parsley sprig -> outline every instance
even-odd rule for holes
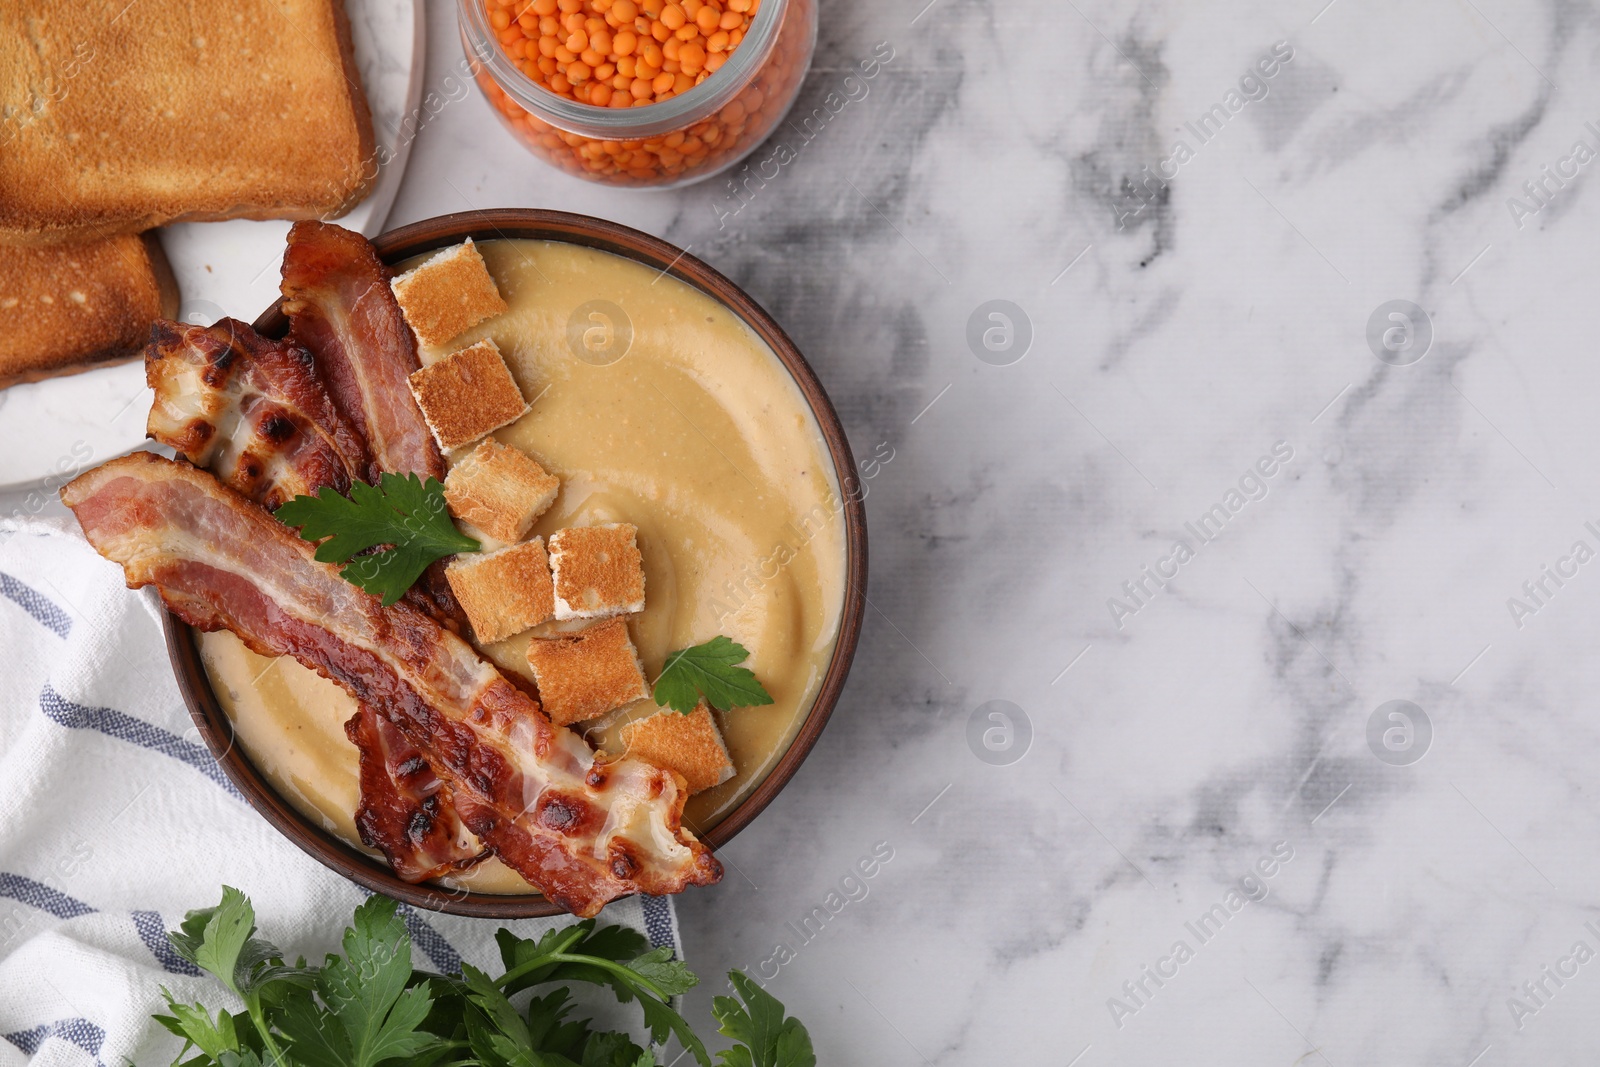
[[[766,705],[775,702],[750,669],[738,665],[750,656],[747,648],[720,634],[706,643],[670,653],[652,689],[656,703],[686,714],[693,711],[702,696],[715,708],[726,711],[736,707]]]
[[[314,496],[298,496],[280,506],[275,516],[288,525],[299,527],[301,539],[320,543],[314,557],[320,562],[345,564],[340,574],[355,585],[382,598],[384,606],[396,602],[433,561],[454,553],[480,550],[479,542],[459,532],[450,518],[440,482],[432,477],[424,481],[415,474],[383,473],[377,486],[355,481],[347,498],[326,485]],[[382,551],[363,554],[382,545]]]
[[[785,1016],[784,1005],[741,972],[735,971],[729,974],[730,981],[743,1004],[731,997],[719,996],[713,1000],[713,1014],[721,1025],[719,1032],[738,1041],[739,1045],[718,1055],[723,1067],[798,1067],[815,1064],[816,1060],[808,1032],[798,1019]]]
[[[705,1046],[672,1002],[699,981],[666,947],[652,949],[635,930],[584,921],[526,940],[502,928],[496,935],[504,971],[498,978],[467,964],[458,978],[413,970],[410,939],[394,901],[375,895],[358,907],[342,941],[343,955],[329,954],[321,967],[286,963],[276,946],[256,937],[255,914],[249,900],[235,888],[224,888],[220,905],[190,913],[170,938],[181,956],[216,977],[242,1000],[245,1011],[232,1012],[179,1002],[164,989],[169,1013],[154,1018],[185,1041],[173,1067],[374,1067],[399,1064],[444,1067],[660,1067],[655,1048],[642,1048],[626,1033],[596,1029],[588,1019],[573,1018],[572,984],[607,986],[622,1004],[638,1001],[651,1039],[658,1047],[674,1036],[701,1067],[713,1067]],[[739,971],[728,974],[738,998],[716,996],[712,1013],[736,1046],[716,1054],[719,1067],[815,1067],[816,1061],[806,1029],[777,1000]]]

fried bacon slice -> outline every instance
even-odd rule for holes
[[[367,476],[370,464],[365,443],[334,406],[317,377],[313,354],[287,341],[269,341],[241,322],[225,318],[209,328],[161,320],[154,325],[146,354],[146,376],[155,396],[147,426],[150,436],[212,472],[246,497],[272,510],[295,495],[312,494],[325,485],[347,493],[352,481]],[[410,757],[388,758],[400,736],[372,707],[363,704],[349,735],[360,751],[362,799],[356,822],[364,843],[381,850],[400,877],[418,881],[474,863],[485,851],[464,827],[432,770],[388,778],[384,770],[401,766]]]
[[[446,466],[409,388],[409,375],[420,366],[412,333],[389,286],[389,273],[369,241],[359,233],[328,223],[301,220],[291,228],[282,267],[282,309],[290,321],[289,338],[314,353],[320,376],[335,405],[366,442],[371,464],[363,479],[375,485],[383,471],[444,479]],[[461,632],[465,619],[444,576],[443,560],[430,566],[406,597],[455,632]]]
[[[375,484],[383,471],[443,479],[444,461],[409,390],[408,375],[419,367],[413,336],[389,287],[389,274],[365,236],[335,225],[306,220],[292,227],[282,266],[283,309],[290,321],[290,335],[311,351],[337,407],[366,441],[371,464],[361,477]],[[435,778],[430,770],[403,777],[392,773],[399,766],[376,746],[382,737],[396,733],[374,708],[363,705],[346,732],[358,749],[362,770],[357,825],[364,843],[382,850],[400,877],[418,882],[452,867],[469,865],[482,856],[481,846],[462,829],[449,787],[423,796],[410,779]],[[465,619],[444,576],[444,561],[437,561],[405,595],[408,601],[454,632],[461,633]]]
[[[345,725],[346,734],[359,751],[360,801],[355,820],[362,842],[382,850],[397,874],[406,882],[421,882],[468,868],[491,854],[465,826],[455,808],[452,794],[419,749],[395,726],[365,702]]]
[[[226,483],[270,509],[326,484],[347,493],[352,479],[365,476],[370,461],[363,441],[336,409],[317,376],[312,354],[295,344],[265,339],[244,323],[225,317],[209,328],[158,319],[145,353],[146,378],[155,395],[147,423],[148,436],[173,448],[196,465],[208,467]]]
[[[493,853],[468,829],[457,808],[454,790],[436,774],[424,753],[375,707],[364,701],[345,726],[346,735],[358,751],[359,795],[355,824],[362,843],[381,851],[396,874],[405,881],[417,883],[467,869]]]
[[[506,680],[465,642],[404,602],[388,608],[312,558],[313,548],[260,508],[188,464],[141,452],[113,460],[73,480],[61,493],[99,553],[123,565],[129,586],[156,585],[170,611],[202,630],[229,629],[260,655],[290,655],[384,712],[452,788],[466,826],[549,899],[581,917],[593,916],[606,902],[634,892],[664,894],[720,880],[722,865],[681,823],[684,792],[673,773],[633,759],[600,762],[576,733],[552,726],[529,697]]]
[[[390,289],[389,274],[370,243],[362,235],[332,224],[302,220],[291,228],[282,267],[282,309],[290,321],[289,338],[314,353],[323,382],[336,405],[366,441],[374,467],[365,480],[375,483],[379,472],[412,473],[443,480],[444,462],[409,388],[408,376],[420,366],[413,336]]]

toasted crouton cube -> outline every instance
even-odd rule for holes
[[[440,251],[418,266],[391,280],[391,288],[406,320],[422,345],[429,347],[444,344],[485,319],[505,312],[508,308],[473,241],[469,237],[464,243]]]
[[[467,348],[458,350],[410,374],[409,384],[423,416],[441,449],[449,451],[470,443],[520,418],[527,411],[528,406],[493,340],[486,339]]]
[[[621,736],[627,747],[627,755],[678,773],[685,779],[690,795],[724,783],[734,775],[735,769],[722,736],[705,702],[701,701],[691,713],[684,714],[668,709],[626,724],[621,728]]]
[[[553,504],[561,481],[543,469],[539,463],[522,451],[502,444],[491,437],[486,439],[450,469],[444,482],[444,495],[451,514],[501,542],[520,542],[535,521]]]
[[[636,542],[636,527],[625,522],[563,529],[550,536],[550,548],[555,585],[557,619],[596,618],[643,611],[645,592],[641,555]]]
[[[545,638],[533,638],[527,652],[545,712],[557,726],[594,718],[650,694],[643,672],[624,620],[617,619],[599,623],[578,631]]]
[[[483,644],[497,642],[551,619],[553,615],[553,588],[545,545],[539,537],[488,553],[464,553],[456,556],[446,568],[446,579],[466,614],[478,641]]]

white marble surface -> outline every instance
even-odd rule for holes
[[[1575,541],[1600,550],[1599,370],[1592,356],[1600,208],[1592,162],[1519,225],[1507,203],[1582,140],[1599,149],[1600,30],[1592,4],[1457,0],[1196,4],[826,0],[807,110],[836,88],[856,98],[737,214],[714,185],[661,194],[611,191],[555,174],[510,142],[476,93],[423,127],[389,224],[480,206],[551,206],[612,217],[686,246],[747,287],[793,334],[832,393],[859,456],[886,442],[894,457],[870,482],[871,607],[850,687],[814,754],[780,799],[724,852],[729,878],[679,902],[694,969],[777,969],[769,987],[811,1026],[823,1064],[1560,1065],[1600,1057],[1600,959],[1569,963],[1575,943],[1600,953],[1596,695],[1600,680],[1600,563],[1570,560]],[[969,314],[992,298],[1019,304],[1033,324],[1031,350],[1009,367],[979,361],[965,340]],[[1420,362],[1391,367],[1368,349],[1367,319],[1391,299],[1426,308],[1435,338]],[[1369,717],[1389,700],[1414,701],[1433,725],[1425,757],[1405,767],[1380,761],[1367,739]],[[975,708],[1011,700],[1032,724],[1027,754],[1007,766],[980,761],[966,738]],[[1205,144],[1188,129],[1281,40],[1294,54]],[[1187,536],[1195,555],[1137,612],[1115,620],[1107,603]],[[892,854],[808,943],[791,929],[882,843]],[[437,88],[461,57],[450,4],[431,5],[427,88]],[[1143,208],[1125,186],[1171,157],[1178,138],[1192,150],[1164,192]],[[1548,566],[1577,570],[1532,613],[1515,620],[1507,603]],[[845,76],[883,40],[895,57],[862,93]],[[1281,862],[1234,913],[1227,893],[1277,847]],[[1214,542],[1199,545],[1184,524],[1238,501]],[[1293,458],[1227,496],[1278,441]],[[1204,940],[1188,927],[1218,903],[1228,919]],[[1541,968],[1577,967],[1559,988]]]
[[[1590,1065],[1600,1058],[1600,957],[1535,1003],[1522,990],[1582,943],[1600,953],[1597,773],[1600,561],[1585,566],[1519,629],[1506,603],[1600,521],[1600,372],[1593,357],[1597,161],[1518,227],[1506,202],[1583,140],[1597,149],[1600,32],[1592,5],[1342,0],[1291,4],[834,2],[823,3],[820,53],[801,106],[814,107],[881,40],[896,58],[736,216],[713,186],[649,195],[586,186],[520,156],[476,97],[424,131],[390,224],[469,207],[542,205],[606,215],[684,244],[751,290],[792,333],[830,389],[860,455],[887,441],[895,457],[871,483],[872,603],[850,688],[811,759],[768,813],[727,848],[728,880],[679,902],[693,965],[703,973],[761,965],[782,941],[796,950],[770,988],[813,1028],[824,1064]],[[1107,604],[1281,440],[1294,455],[1150,603],[1117,627]],[[1032,319],[1032,350],[1011,367],[980,363],[964,340],[968,315],[988,299],[1013,300]],[[1390,367],[1368,350],[1367,318],[1395,298],[1425,307],[1437,336],[1420,363]],[[1015,702],[1032,722],[1031,751],[1010,767],[982,763],[966,743],[968,716],[994,698]],[[1420,705],[1434,728],[1426,757],[1407,767],[1380,762],[1366,742],[1368,717],[1396,698]],[[1186,129],[1283,39],[1294,56],[1205,144]],[[1205,944],[1187,929],[1280,841],[1294,856]],[[791,930],[879,841],[895,856],[808,944]],[[1160,200],[1144,210],[1118,191],[1170,156],[1179,137],[1193,150]],[[1194,955],[1136,1005],[1122,990],[1183,940]],[[430,78],[457,57],[446,10],[432,11]]]

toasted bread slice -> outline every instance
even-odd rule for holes
[[[459,350],[411,373],[409,385],[425,420],[442,450],[449,451],[471,443],[518,419],[529,409],[493,340],[487,338],[469,347]]]
[[[539,463],[522,451],[502,444],[490,436],[451,468],[444,482],[444,495],[452,515],[497,540],[509,543],[519,541],[554,501],[560,486],[560,479],[545,471]]]
[[[578,631],[542,638],[536,637],[530,642],[527,657],[534,674],[543,708],[555,725],[565,725],[597,717],[650,694],[625,622],[616,618]]]
[[[722,784],[734,776],[735,768],[720,732],[705,701],[701,701],[690,714],[682,714],[670,708],[621,726],[621,735],[629,756],[678,773],[684,778],[691,795]]]
[[[643,611],[645,588],[641,554],[637,546],[635,525],[623,523],[563,529],[551,535],[549,547],[555,581],[555,610],[557,620],[596,618]]]
[[[115,0],[20,0],[0,7],[0,243],[37,244],[138,232],[170,221],[236,218],[306,218],[339,214],[364,196],[378,172],[370,114],[354,64],[343,0],[196,0],[186,3]]]
[[[477,640],[484,645],[500,641],[553,618],[553,591],[546,550],[541,538],[534,539],[488,553],[463,553],[456,556],[445,568],[447,581],[470,622]]]
[[[142,351],[154,320],[175,315],[179,296],[158,243],[153,238],[125,235],[95,242],[7,249],[0,256],[0,387],[85,370],[102,364],[135,358]]]
[[[472,240],[468,238],[463,243],[438,252],[420,265],[394,278],[390,286],[421,346],[430,347],[445,344],[484,319],[506,312],[507,306]]]

